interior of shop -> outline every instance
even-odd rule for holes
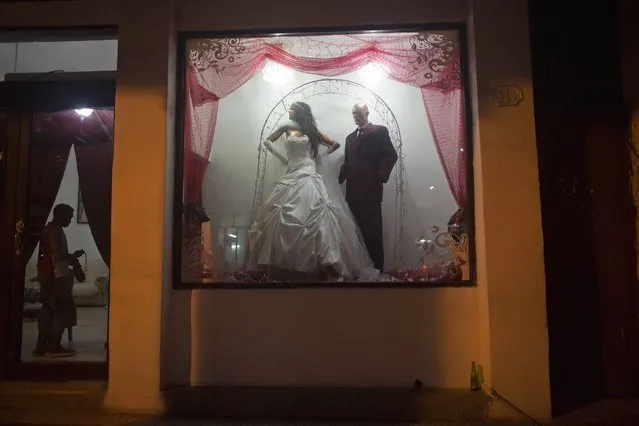
[[[106,362],[109,296],[109,281],[111,174],[114,114],[112,105],[106,105],[102,108],[79,108],[69,110],[33,113],[29,146],[28,216],[26,222],[25,264],[21,362],[67,363]],[[40,341],[38,326],[43,311],[41,277],[38,264],[43,252],[41,246],[45,225],[54,221],[54,208],[61,205],[71,206],[74,215],[66,227],[62,224],[69,254],[81,250],[77,263],[82,272],[74,277],[72,292],[74,311],[65,326],[60,344],[70,352],[61,357],[35,351]],[[42,74],[100,71],[115,71],[117,58],[117,40],[0,43],[0,81],[17,81],[27,79],[37,79]]]

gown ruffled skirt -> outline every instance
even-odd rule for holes
[[[249,232],[249,263],[261,267],[271,266],[284,270],[311,274],[315,274],[330,266],[343,278],[351,280],[371,278],[377,273],[363,243],[361,234],[350,211],[345,203],[334,202],[329,196],[322,176],[317,172],[314,160],[307,158],[290,163],[285,176],[277,182],[273,191],[257,212],[255,220]]]

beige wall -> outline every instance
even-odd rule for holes
[[[162,349],[162,326],[169,310],[170,296],[168,277],[163,264],[167,260],[166,239],[170,237],[166,223],[167,203],[172,202],[165,197],[166,180],[171,178],[167,164],[167,144],[172,138],[171,120],[167,116],[173,110],[169,105],[173,72],[168,69],[172,52],[170,31],[172,27],[173,8],[170,1],[155,1],[153,8],[148,8],[145,0],[128,1],[119,18],[119,43],[115,115],[112,204],[111,271],[109,342],[109,378],[106,404],[109,408],[152,412],[161,410],[163,405],[160,394]]]
[[[467,388],[469,383],[470,362],[478,359],[479,337],[477,333],[478,315],[475,289],[389,290],[288,290],[268,291],[194,292],[192,306],[192,361],[191,380],[194,385],[228,384],[243,385],[374,386],[391,386],[410,387],[417,378],[427,386],[439,388]]]
[[[528,26],[525,3],[508,0],[475,0],[473,11],[473,32],[476,102],[474,106],[479,120],[475,129],[475,181],[478,241],[479,301],[482,312],[488,311],[489,317],[481,317],[489,324],[482,331],[484,339],[482,354],[490,353],[491,385],[497,392],[530,415],[540,418],[550,417],[550,396],[543,243],[534,121]],[[495,87],[513,85],[523,90],[523,101],[518,107],[497,107],[489,95]]]
[[[468,388],[470,360],[478,360],[487,367],[487,380],[505,397],[538,419],[550,416],[542,242],[525,3],[508,0],[477,0],[471,20],[473,59],[474,112],[478,287],[462,289],[376,290],[176,291],[167,289],[168,234],[165,186],[170,181],[169,121],[170,75],[166,68],[170,57],[168,0],[147,10],[139,0],[104,12],[104,21],[115,18],[120,26],[113,195],[112,288],[111,302],[109,407],[155,411],[161,408],[159,388],[162,383],[209,384],[410,385],[416,378],[431,386]],[[329,1],[307,13],[294,10],[298,2],[246,2],[239,11],[234,4],[195,0],[181,0],[176,24],[180,30],[211,30],[291,27],[291,15],[297,27],[366,24],[467,21],[470,8],[465,0],[447,1],[400,0],[390,10],[386,3]],[[490,89],[500,84],[516,84],[524,90],[524,102],[518,107],[496,108],[489,99]],[[73,12],[64,18],[53,18],[64,24],[96,20]],[[131,211],[148,213],[143,222],[128,222]],[[22,13],[23,22],[41,22]],[[0,17],[9,8],[0,4]]]

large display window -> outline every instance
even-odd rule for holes
[[[469,285],[473,283],[472,209],[463,27],[447,26],[407,31],[374,31],[259,35],[186,35],[180,40],[182,68],[178,109],[179,139],[176,192],[175,257],[180,261],[174,277],[177,287],[271,287],[301,285],[336,286],[416,286]]]

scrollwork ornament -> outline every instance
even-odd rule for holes
[[[433,226],[432,231],[435,235],[431,237],[421,236],[417,239],[416,243],[422,252],[419,261],[421,266],[420,271],[415,278],[419,281],[437,282],[446,281],[458,281],[464,279],[463,267],[469,263],[469,242],[468,235],[450,231],[440,232],[438,227]]]
[[[199,71],[204,71],[212,67],[218,73],[224,70],[226,64],[232,64],[243,55],[246,50],[246,45],[243,38],[225,38],[223,39],[198,39],[190,50],[189,57],[191,63],[194,68]]]
[[[459,58],[459,45],[444,34],[427,32],[422,32],[415,35],[410,38],[410,43],[412,51],[416,53],[416,57],[411,63],[415,71],[426,69],[423,76],[427,80],[437,79],[437,77],[444,77],[440,82],[440,88],[445,89],[457,84],[461,81],[461,66]],[[445,72],[449,75],[444,76]]]

